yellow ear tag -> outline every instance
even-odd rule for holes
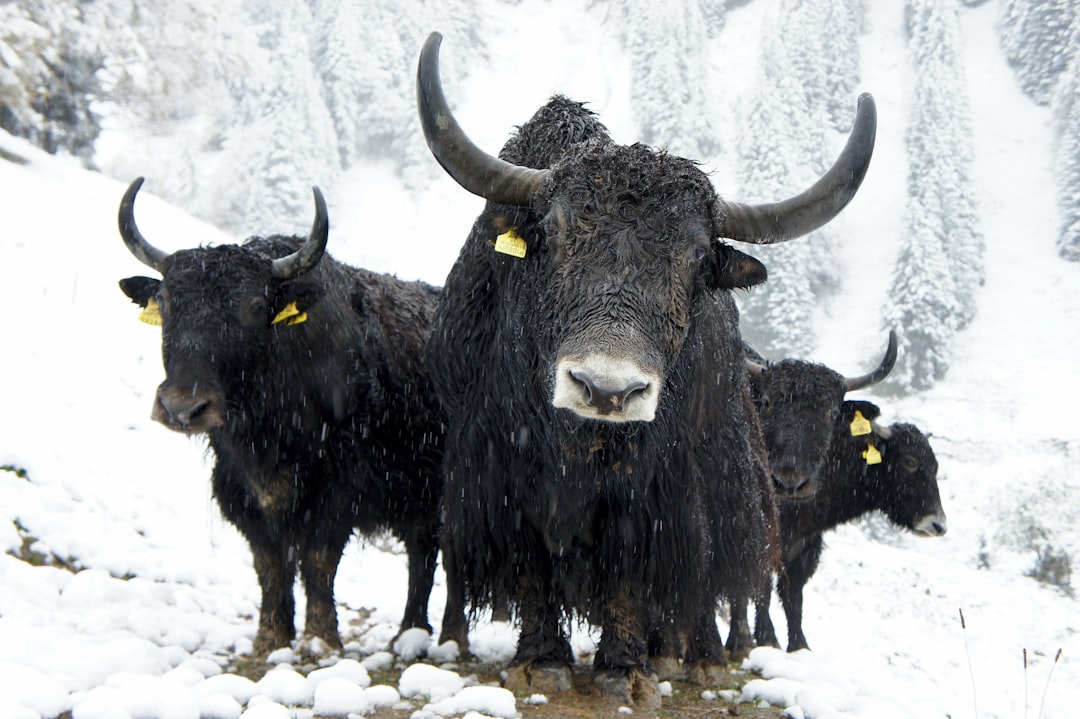
[[[270,324],[276,324],[283,323],[288,326],[298,324],[305,322],[308,318],[306,312],[302,312],[297,308],[295,300],[286,305],[286,307],[278,313]]]
[[[520,258],[524,258],[526,254],[526,243],[524,239],[516,233],[516,227],[512,227],[506,232],[497,236],[495,244],[495,250],[501,253],[511,255]]]
[[[146,306],[141,311],[138,317],[144,323],[156,326],[162,326],[162,319],[157,302],[153,299],[149,299]]]
[[[871,434],[872,430],[871,426],[871,422],[864,417],[861,412],[857,410],[850,425],[850,429],[852,436],[861,436]]]
[[[877,448],[873,444],[868,444],[867,449],[862,454],[863,457],[868,465],[874,465],[882,463],[882,456]]]

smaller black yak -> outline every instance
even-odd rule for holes
[[[868,387],[884,379],[894,367],[897,355],[897,340],[895,332],[890,332],[886,352],[879,365],[868,373],[854,377],[847,377],[823,364],[796,359],[767,361],[745,342],[746,362],[754,405],[761,422],[773,486],[778,501],[795,500],[812,496],[817,489],[818,477],[833,439],[835,422],[841,411],[845,396],[849,392]],[[734,658],[744,657],[755,643],[745,617],[748,597],[733,597],[731,607],[732,622],[726,649]]]
[[[778,592],[786,615],[788,630],[788,652],[808,648],[802,625],[803,589],[816,570],[824,547],[823,533],[874,510],[880,510],[894,525],[905,528],[921,536],[935,537],[945,535],[947,524],[937,485],[938,462],[925,434],[912,424],[900,423],[884,426],[875,422],[881,411],[871,401],[844,401],[834,425],[834,434],[822,468],[817,492],[809,499],[780,499],[783,571],[778,578]],[[758,644],[779,646],[768,612],[770,597],[767,593],[759,597],[756,606],[754,635]]]
[[[134,200],[143,180],[139,178],[129,186],[118,211],[121,236],[135,257],[161,274],[161,279],[133,276],[119,283],[131,300],[154,313],[162,328],[162,351],[166,376],[155,396],[152,417],[176,432],[207,435],[214,457],[212,492],[224,516],[238,528],[249,542],[262,595],[254,652],[263,654],[295,639],[293,583],[298,570],[307,596],[305,635],[341,647],[333,589],[338,563],[355,527],[366,536],[387,529],[404,543],[409,563],[408,597],[400,629],[419,627],[429,630],[427,607],[438,549],[442,417],[424,368],[423,352],[438,294],[434,287],[344,265],[324,253],[328,234],[327,210],[320,191],[315,187],[316,219],[309,237],[253,237],[242,243],[165,252],[148,243],[132,217]],[[459,616],[452,638],[464,640],[464,618]]]

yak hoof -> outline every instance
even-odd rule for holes
[[[647,674],[640,669],[623,672],[600,672],[594,675],[593,682],[602,691],[624,704],[646,712],[658,711],[661,707],[661,696],[657,676],[653,674]]]
[[[704,661],[700,661],[693,664],[687,668],[686,675],[687,681],[696,685],[705,687],[722,685],[727,676],[727,670],[725,665]]]
[[[520,664],[510,668],[503,683],[503,687],[515,693],[531,693],[552,694],[567,691],[572,688],[572,673],[570,667],[560,664]]]
[[[299,644],[298,650],[301,657],[307,659],[319,659],[342,651],[342,645],[338,637],[325,638],[318,636],[305,635]]]
[[[650,657],[650,662],[655,670],[659,681],[678,680],[684,678],[684,670],[678,658],[671,656]]]
[[[265,657],[277,649],[286,648],[290,648],[293,639],[293,635],[283,632],[276,632],[269,630],[265,630],[259,629],[253,642],[252,654],[257,657]]]

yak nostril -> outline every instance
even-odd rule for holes
[[[597,382],[589,372],[581,369],[573,369],[569,371],[570,377],[580,385],[583,390],[586,404],[597,409],[599,414],[608,414],[612,412],[621,412],[633,395],[645,392],[648,388],[648,383],[640,380],[633,380],[623,386],[614,388],[604,387]]]
[[[179,412],[175,415],[177,419],[182,426],[186,427],[194,420],[200,416],[211,406],[211,402],[207,401],[201,401],[189,408]]]

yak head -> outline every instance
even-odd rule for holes
[[[934,537],[945,535],[947,529],[947,520],[941,502],[938,484],[938,462],[929,441],[929,436],[914,425],[906,423],[883,425],[876,421],[880,411],[872,402],[848,400],[843,403],[835,431],[866,460],[865,485],[874,506],[882,511],[892,524],[908,529],[919,536]],[[855,423],[867,420],[866,434],[856,435]]]
[[[298,279],[317,265],[324,252],[328,234],[327,209],[320,190],[314,187],[316,218],[309,238],[255,238],[244,244],[194,248],[168,254],[148,243],[134,222],[133,204],[144,178],[138,178],[130,185],[120,204],[119,231],[132,255],[159,273],[162,278],[132,277],[120,280],[121,290],[144,310],[144,319],[162,327],[162,351],[166,377],[157,390],[151,417],[172,430],[189,434],[204,433],[225,423],[230,401],[240,401],[237,389],[251,383],[265,368],[274,334],[306,319],[306,311],[320,296],[317,285]]]
[[[875,127],[874,104],[867,94],[861,98],[854,130],[837,164],[809,190],[789,200],[759,206],[722,201],[704,173],[692,162],[641,145],[619,146],[604,135],[564,147],[549,160],[533,160],[542,167],[514,163],[486,154],[469,139],[454,118],[442,91],[438,63],[441,34],[431,33],[420,54],[417,82],[418,108],[428,145],[443,168],[463,187],[510,214],[528,217],[529,235],[520,239],[528,247],[542,247],[544,256],[528,266],[538,312],[545,313],[540,332],[555,337],[553,366],[537,368],[548,373],[551,403],[584,418],[612,422],[653,421],[663,389],[690,328],[710,292],[749,287],[766,280],[762,264],[719,240],[726,238],[762,244],[788,240],[816,229],[834,217],[851,199],[864,176],[872,150]]]
[[[886,377],[894,366],[897,354],[896,332],[890,332],[887,350],[880,364],[869,373],[855,377],[847,377],[824,365],[795,359],[767,362],[747,357],[745,361],[750,379],[752,396],[761,422],[775,489],[779,497],[787,499],[807,498],[813,495],[817,487],[817,478],[832,440],[834,425],[839,417],[846,393],[873,385]]]

